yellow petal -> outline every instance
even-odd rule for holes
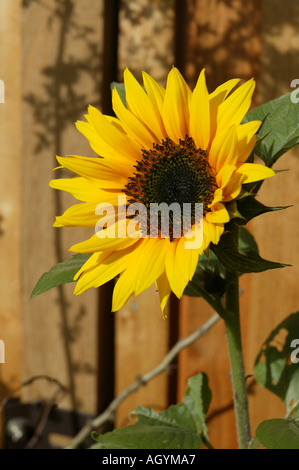
[[[143,239],[138,245],[132,253],[130,257],[128,265],[124,271],[121,274],[115,286],[113,291],[112,306],[112,311],[114,312],[120,309],[135,292],[136,278],[136,274],[141,262],[141,254],[143,250],[144,246],[143,247],[144,241]]]
[[[261,125],[261,121],[252,121],[241,125],[237,127],[238,141],[238,162],[241,163],[245,162],[251,153],[256,143],[256,135]]]
[[[214,91],[209,95],[212,109],[217,107],[225,100],[227,96],[235,86],[239,83],[240,79],[236,78],[237,79],[231,79],[218,86]]]
[[[162,111],[165,94],[165,89],[161,86],[149,75],[145,72],[142,72],[143,80],[145,89],[152,103],[153,108],[157,119],[160,124],[164,137],[166,137],[166,133],[163,122],[162,117]]]
[[[106,236],[101,238],[96,234],[95,234],[89,239],[79,243],[72,246],[69,250],[78,253],[91,253],[103,251],[108,250],[121,250],[130,246],[137,242],[139,238],[132,238],[128,236],[124,238],[119,238],[118,233],[119,225],[123,225],[127,223],[126,220],[122,222],[118,222],[104,230]]]
[[[66,210],[61,216],[57,216],[53,225],[55,227],[61,227],[65,226],[72,227],[95,227],[98,220],[99,220],[99,216],[95,214],[96,208],[98,204],[97,202],[92,202],[88,203],[76,204]]]
[[[237,197],[241,191],[242,185],[244,178],[241,174],[236,173],[237,166],[232,165],[224,165],[221,169],[216,176],[217,185],[222,188],[222,201],[229,201]]]
[[[217,119],[219,106],[221,105],[231,90],[236,86],[240,79],[232,79],[217,87],[214,92],[209,95],[210,103],[210,124],[211,128],[210,130],[211,138],[213,138],[216,132],[217,126]]]
[[[119,120],[104,115],[97,109],[92,106],[88,106],[88,118],[98,134],[114,151],[118,158],[126,157],[129,161],[135,161],[140,154],[140,149],[136,142],[128,138],[123,129]]]
[[[181,249],[177,260],[177,255],[176,251],[177,251],[178,242],[173,240],[169,245],[166,255],[165,261],[166,273],[171,289],[178,298],[182,298],[181,297],[186,286],[188,281],[186,279],[178,268],[178,264],[177,263],[178,259],[181,260]],[[186,253],[193,250],[185,250]]]
[[[211,223],[206,220],[206,225],[205,223],[204,230],[206,230],[206,231],[208,238],[212,243],[216,245],[219,241],[222,234],[223,234],[224,228],[224,224],[222,223]]]
[[[203,69],[200,74],[195,88],[192,94],[190,109],[190,133],[197,147],[203,149],[207,149],[210,139],[210,104],[208,91],[206,86],[205,75],[205,70]]]
[[[207,207],[211,208],[216,204],[221,201],[223,200],[223,192],[222,188],[217,188],[214,194],[214,197],[212,203]]]
[[[129,299],[134,293],[134,279],[126,269],[120,276],[116,283],[113,291],[112,304],[112,312],[115,312],[121,309]]]
[[[156,139],[154,140],[162,140],[165,136],[165,129],[163,134],[164,125],[162,129],[159,123],[162,123],[161,119],[158,121],[152,102],[149,97],[141,86],[137,81],[130,71],[127,68],[124,73],[124,81],[126,93],[126,100],[128,109],[141,121],[150,128],[151,132],[155,135]]]
[[[178,242],[176,252],[176,258],[175,262],[177,267],[177,270],[180,271],[182,278],[184,281],[186,286],[193,276],[195,272],[197,266],[198,260],[198,251],[191,249],[186,249],[186,241],[188,241],[187,237],[182,237]]]
[[[225,129],[233,124],[239,124],[242,120],[247,112],[251,104],[251,100],[255,85],[254,79],[250,79],[238,88],[220,105],[218,109],[217,122],[217,134],[222,132]]]
[[[192,93],[179,71],[174,67],[170,72],[168,76],[165,96],[163,104],[162,115],[165,128],[168,135],[175,143],[179,143],[179,139],[185,139],[185,136],[189,134],[189,102],[191,101]]]
[[[241,175],[244,177],[243,182],[244,183],[249,183],[259,181],[271,177],[275,175],[275,172],[271,169],[261,164],[259,164],[243,163],[236,171],[236,173]]]
[[[209,154],[209,162],[212,167],[216,169],[217,173],[225,165],[233,165],[237,162],[238,154],[238,146],[236,126],[232,125],[227,129],[223,132],[215,137],[212,143]]]
[[[48,185],[52,188],[65,191],[71,194],[76,198],[82,201],[87,202],[98,201],[102,200],[103,201],[117,204],[117,197],[119,193],[104,191],[100,189],[90,180],[86,178],[82,177],[75,177],[71,178],[63,178],[51,180]]]
[[[136,274],[136,284],[135,291],[136,295],[137,295],[146,289],[155,282],[165,269],[165,254],[169,243],[169,239],[151,239],[149,238],[143,241],[143,250],[141,254],[141,258],[139,268]]]
[[[90,288],[98,287],[112,279],[125,270],[129,263],[133,252],[135,248],[131,246],[123,250],[103,252],[99,257],[97,265],[82,273],[78,281],[74,292],[76,295],[81,293]]]
[[[207,212],[206,216],[206,220],[210,223],[225,223],[229,222],[230,218],[224,204],[218,203],[213,207],[213,211],[209,212]]]
[[[102,165],[101,159],[97,158],[92,158],[77,156],[67,156],[65,157],[57,157],[58,162],[64,167],[67,168],[81,176],[94,178],[98,179],[99,187],[113,189],[117,189],[121,190],[127,183],[127,177]]]
[[[94,267],[98,264],[98,260],[100,256],[101,253],[93,253],[88,259],[79,270],[75,275],[73,279],[74,279],[74,281],[78,280],[78,279],[82,273],[83,272],[93,268]]]
[[[131,111],[126,108],[122,102],[120,97],[115,87],[112,92],[112,97],[113,109],[115,113],[120,120],[123,127],[127,133],[129,137],[136,141],[136,142],[140,147],[140,149],[148,148],[152,147],[153,143],[156,139],[147,126],[136,117]]]
[[[109,144],[103,140],[90,122],[77,121],[75,124],[77,128],[88,140],[91,147],[101,158],[101,164],[114,170],[124,173],[130,172],[133,166],[135,159],[130,159],[124,156],[119,149],[117,149]],[[132,153],[134,156],[134,152],[132,149]]]
[[[159,277],[156,281],[156,283],[159,293],[160,300],[160,304],[162,312],[163,317],[166,318],[165,309],[171,293],[171,290],[169,282],[165,270]]]

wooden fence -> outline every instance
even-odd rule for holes
[[[299,3],[292,0],[185,0],[0,0],[0,78],[5,83],[5,103],[0,103],[0,229],[0,337],[5,343],[5,364],[0,364],[0,400],[11,394],[26,380],[42,375],[57,379],[68,391],[59,403],[59,407],[95,414],[103,410],[110,400],[138,376],[150,370],[161,361],[171,345],[203,324],[212,313],[202,300],[185,297],[179,302],[172,298],[167,320],[162,320],[157,295],[153,288],[132,299],[116,314],[110,314],[111,283],[98,290],[74,298],[72,285],[67,285],[30,300],[30,293],[40,275],[59,261],[69,257],[68,247],[90,235],[89,230],[52,228],[53,218],[74,200],[69,196],[58,194],[48,187],[57,154],[93,155],[86,140],[75,130],[74,121],[82,118],[89,103],[107,113],[111,113],[110,84],[113,80],[121,81],[127,65],[139,80],[144,69],[163,85],[172,64],[177,65],[190,85],[194,85],[201,68],[206,67],[209,90],[231,77],[256,78],[255,106],[289,91],[291,81],[299,76]],[[242,277],[242,326],[246,371],[250,375],[258,350],[270,331],[285,317],[299,308],[298,278],[299,154],[296,148],[282,158],[275,168],[290,169],[265,184],[259,195],[264,204],[295,206],[278,214],[268,213],[250,224],[264,258],[292,264],[291,268]],[[217,448],[236,448],[236,440],[231,388],[223,324],[219,322],[203,338],[180,354],[169,373],[162,374],[130,397],[118,408],[116,426],[127,425],[129,412],[139,405],[154,407],[158,411],[182,399],[188,377],[204,370],[208,374],[213,395],[209,419],[211,439]],[[278,398],[255,384],[250,391],[250,413],[254,429],[261,420],[283,416],[283,407]],[[49,398],[53,393],[53,384],[41,378],[19,389],[18,395],[25,402]]]

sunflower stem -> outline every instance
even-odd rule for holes
[[[224,317],[226,329],[227,340],[231,371],[231,377],[233,389],[234,408],[236,421],[239,449],[248,449],[251,440],[247,392],[246,387],[246,381],[244,364],[242,347],[240,323],[239,298],[239,277],[237,272],[228,270],[226,272],[226,313]]]

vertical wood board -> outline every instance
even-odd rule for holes
[[[0,107],[0,117],[1,121],[0,134],[0,158],[1,162],[0,183],[0,280],[1,289],[0,316],[0,338],[4,344],[4,357],[5,363],[0,363],[0,401],[7,397],[12,391],[18,387],[21,381],[22,355],[23,351],[22,342],[21,262],[21,170],[20,166],[21,158],[21,11],[21,4],[19,0],[12,2],[8,0],[0,0],[0,78],[4,84],[4,95],[1,100]]]
[[[98,295],[97,291],[89,291],[79,296],[73,296],[74,284],[65,285],[30,300],[30,293],[41,274],[57,263],[72,256],[69,249],[72,245],[92,236],[94,229],[52,228],[55,216],[61,214],[67,207],[78,202],[72,196],[50,189],[47,185],[51,178],[75,176],[67,171],[52,171],[58,165],[55,156],[71,154],[95,156],[84,136],[76,130],[74,123],[78,118],[82,120],[89,104],[100,106],[100,95],[102,70],[103,2],[91,0],[51,0],[45,3],[34,2],[23,8],[23,93],[24,101],[23,124],[23,150],[22,167],[24,183],[23,198],[23,260],[24,304],[24,332],[25,352],[23,360],[23,375],[27,378],[40,374],[46,374],[58,380],[69,389],[60,405],[87,412],[96,412],[97,400],[97,349]],[[52,396],[53,390],[46,381],[36,381],[33,386],[24,390],[23,400],[31,400]]]
[[[121,1],[119,17],[119,81],[123,81],[123,71],[125,67],[129,68],[139,81],[141,80],[141,71],[144,70],[165,87],[167,75],[174,61],[173,39],[174,35],[174,2],[170,0],[164,0],[160,2],[153,0],[143,0],[139,2],[131,1]],[[115,393],[117,394],[130,384],[140,375],[149,371],[159,363],[168,351],[171,316],[171,311],[168,319],[164,320],[162,316],[156,286],[131,299],[120,311],[115,314],[116,328],[115,344],[116,366],[116,376]],[[167,374],[162,374],[129,398],[119,407],[117,415],[117,426],[122,426],[128,423],[128,414],[139,405],[153,407],[159,412],[168,406],[168,379]]]

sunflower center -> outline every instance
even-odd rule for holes
[[[142,159],[137,162],[135,166],[136,171],[133,176],[129,177],[129,182],[125,187],[124,192],[128,197],[128,203],[142,203],[148,209],[152,203],[160,204],[165,203],[169,206],[174,203],[178,203],[183,212],[183,205],[189,202],[191,210],[191,222],[193,225],[195,218],[195,203],[203,203],[203,214],[205,215],[212,200],[216,186],[215,178],[212,170],[208,162],[208,155],[207,151],[195,147],[192,137],[187,137],[183,140],[180,140],[178,145],[167,137],[160,145],[154,143],[152,149],[148,150],[142,150]],[[170,217],[170,233],[173,233],[173,221]],[[147,228],[149,231],[149,210],[147,211]]]

